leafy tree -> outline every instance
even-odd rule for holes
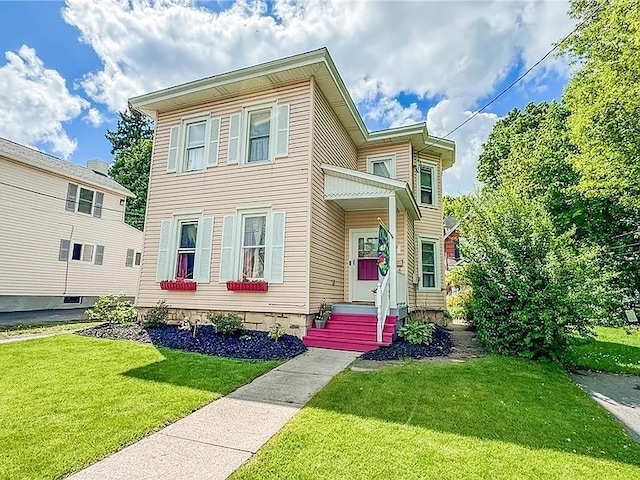
[[[459,222],[469,211],[471,207],[472,203],[472,199],[471,195],[466,195],[462,195],[455,197],[447,195],[443,196],[443,209],[444,215],[454,215]]]
[[[133,192],[137,196],[127,200],[125,215],[125,222],[141,230],[144,230],[144,223],[152,148],[152,140],[147,138],[138,141],[132,145],[122,150],[116,154],[114,162],[109,170],[109,174],[113,179]]]
[[[568,123],[571,141],[577,146],[577,151],[570,159],[580,174],[579,188],[585,195],[602,199],[617,204],[634,212],[636,229],[640,222],[640,140],[640,42],[640,0],[572,0],[570,15],[578,21],[587,20],[583,27],[567,41],[563,51],[573,57],[579,68],[572,77],[564,93],[564,101],[571,114]]]
[[[580,247],[575,241],[573,231],[558,235],[550,215],[541,202],[522,195],[518,189],[505,185],[496,189],[484,191],[474,203],[472,214],[463,226],[464,243],[462,252],[470,261],[467,272],[473,291],[472,299],[473,323],[477,329],[479,341],[489,352],[533,358],[560,359],[565,351],[569,335],[574,332],[584,335],[590,335],[592,322],[613,310],[612,304],[620,299],[611,286],[612,275],[599,266],[600,253],[598,247]]]
[[[115,155],[132,146],[142,139],[151,139],[153,136],[153,123],[150,118],[143,114],[132,108],[130,103],[126,110],[119,113],[119,117],[115,131],[111,131],[107,130],[106,137],[112,145],[111,154]]]

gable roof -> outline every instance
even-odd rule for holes
[[[5,157],[12,161],[65,177],[81,183],[107,190],[130,197],[135,197],[135,194],[110,178],[96,173],[89,169],[44,153],[29,147],[14,142],[4,138],[0,137],[0,156]]]
[[[197,80],[131,98],[130,102],[134,108],[153,117],[160,113],[235,95],[261,90],[279,84],[313,78],[349,134],[355,145],[359,147],[393,142],[408,141],[418,150],[430,150],[442,156],[444,170],[455,163],[455,143],[450,140],[430,136],[424,123],[372,132],[368,131],[327,49],[324,48]]]

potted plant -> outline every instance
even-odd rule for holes
[[[315,316],[314,322],[316,327],[321,329],[325,328],[326,324],[330,317],[331,313],[331,305],[325,302],[323,302],[318,313]]]

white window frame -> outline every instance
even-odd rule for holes
[[[187,116],[182,118],[179,131],[178,150],[176,162],[176,173],[179,175],[188,175],[196,173],[201,173],[207,169],[207,165],[210,134],[209,130],[210,114],[199,114]],[[187,139],[189,126],[200,123],[204,123],[205,131],[202,167],[200,169],[186,170],[187,152]]]
[[[195,258],[198,246],[198,229],[201,228],[202,222],[202,216],[174,216],[175,226],[175,234],[172,240],[171,249],[172,269],[169,271],[173,272],[171,276],[173,279],[177,278],[178,268],[178,255],[181,253],[180,250],[193,250],[193,252],[184,252],[186,253],[194,253],[194,269],[193,276],[195,276]],[[196,240],[193,248],[185,249],[181,249],[179,246],[180,242],[181,228],[183,224],[193,224],[194,222],[196,226]],[[187,280],[195,281],[195,277]],[[135,250],[134,252],[134,261],[135,259]]]
[[[263,275],[260,277],[251,277],[247,276],[247,280],[264,280],[267,266],[268,233],[270,233],[270,224],[269,220],[270,216],[268,211],[262,211],[264,212],[244,213],[240,214],[239,219],[240,228],[239,233],[239,260],[238,264],[239,270],[239,274],[238,278],[244,279],[243,264],[244,253],[245,249],[249,248],[253,249],[258,248],[264,248],[263,271]],[[265,231],[264,236],[264,245],[246,246],[244,243],[244,236],[246,221],[247,218],[258,218],[260,217],[264,218]]]
[[[417,200],[420,206],[429,207],[438,207],[437,194],[437,182],[436,177],[437,169],[436,165],[429,163],[424,162],[420,162],[418,166],[417,179]],[[431,183],[432,199],[432,203],[426,203],[422,202],[422,185],[421,178],[422,168],[427,168],[431,169]]]
[[[93,216],[95,205],[96,190],[88,188],[78,185],[78,191],[76,199],[76,212],[91,216]],[[80,196],[82,190],[84,190],[92,192],[92,196],[90,212],[83,212],[79,210],[80,204]]]
[[[388,168],[390,175],[390,179],[396,179],[396,154],[382,154],[380,155],[374,155],[366,157],[367,163],[367,172],[374,175],[373,167],[374,163],[380,163],[385,162],[388,164]],[[385,178],[384,176],[380,178]]]
[[[71,241],[69,251],[69,261],[81,263],[86,264],[93,264],[95,260],[95,256],[97,245],[95,244],[83,243],[75,241]],[[74,245],[81,245],[80,255],[80,259],[74,259],[73,257]],[[84,260],[85,252],[85,247],[92,247],[92,254],[90,260]]]
[[[277,102],[269,102],[245,106],[242,113],[240,135],[242,144],[240,154],[240,159],[239,164],[248,166],[269,164],[275,162],[275,155],[277,127]],[[269,155],[267,160],[249,162],[249,142],[250,124],[249,119],[252,113],[263,111],[264,110],[270,110],[269,149]]]
[[[439,292],[442,290],[440,273],[441,267],[440,244],[439,240],[431,237],[426,237],[420,236],[418,244],[419,272],[419,291],[426,292]],[[423,273],[422,245],[425,243],[432,244],[434,249],[434,287],[428,287],[424,286],[423,281],[424,276]]]

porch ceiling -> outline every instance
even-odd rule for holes
[[[409,186],[406,182],[386,178],[375,175],[331,165],[323,164],[322,169],[325,175],[324,180],[324,199],[334,201],[346,211],[383,209],[388,208],[388,198],[392,195],[396,195],[398,210],[406,211],[413,220],[420,218],[420,212],[414,196]]]

